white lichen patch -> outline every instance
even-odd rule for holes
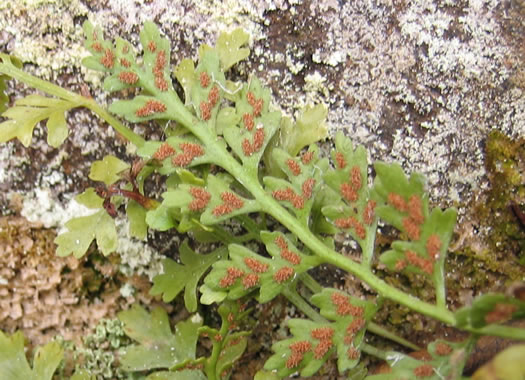
[[[135,292],[135,288],[130,284],[129,283],[125,283],[119,290],[121,295],[125,298],[133,296]]]
[[[296,75],[302,71],[305,67],[305,63],[299,60],[295,60],[295,59],[290,52],[286,57],[286,63],[288,68],[292,74]]]
[[[190,319],[192,323],[197,324],[201,323],[203,322],[203,318],[201,317],[199,313],[196,313],[192,315]]]
[[[97,211],[86,207],[73,199],[74,195],[63,194],[64,198],[70,200],[64,205],[59,202],[53,197],[54,191],[49,188],[37,188],[30,193],[25,195],[21,212],[21,215],[31,222],[36,223],[40,223],[47,228],[56,228],[58,233],[66,231],[65,223],[74,217],[78,217],[90,215]]]
[[[116,252],[121,258],[120,271],[125,275],[130,276],[134,274],[143,275],[147,275],[150,280],[158,274],[162,273],[162,260],[166,257],[154,251],[146,244],[132,237],[129,232],[129,223],[127,219],[117,218],[116,222],[118,238],[118,246]]]
[[[14,143],[9,142],[0,146],[0,186],[9,187],[9,182],[13,181],[14,173],[10,168],[19,168],[28,162],[27,158],[14,155]]]
[[[329,90],[328,86],[327,79],[316,70],[313,74],[309,74],[305,76],[305,84],[304,88],[306,101],[305,100],[305,104],[310,103],[320,103],[323,98],[327,98],[329,95]],[[297,107],[301,107],[304,105],[298,104]]]
[[[75,67],[80,66],[80,61],[84,53],[83,44],[83,34],[80,25],[75,25],[74,18],[78,16],[86,16],[87,8],[78,0],[34,1],[20,1],[8,0],[0,2],[0,30],[4,31],[1,42],[7,43],[10,48],[10,53],[19,58],[24,62],[33,63],[37,65],[34,69],[34,74],[47,79],[53,77],[56,70],[65,70],[70,71]]]

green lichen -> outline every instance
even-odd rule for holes
[[[84,338],[84,345],[75,347],[73,355],[75,359],[81,358],[79,368],[88,370],[91,375],[97,376],[97,379],[120,379],[125,378],[123,371],[118,366],[115,359],[115,351],[121,347],[128,345],[131,341],[126,336],[123,329],[123,324],[117,319],[102,319],[96,327],[93,333]]]

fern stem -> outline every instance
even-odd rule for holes
[[[59,86],[36,77],[20,69],[9,63],[1,63],[1,56],[0,58],[0,72],[29,86],[42,91],[50,95],[54,96],[74,102],[80,105],[84,103],[88,99],[78,94],[74,93]]]
[[[380,350],[373,346],[363,342],[360,346],[359,348],[364,352],[370,355],[386,361],[387,360],[387,356],[385,352],[381,350]]]
[[[420,347],[401,337],[387,330],[381,326],[373,322],[370,322],[367,327],[367,330],[377,335],[390,340],[399,344],[407,348],[417,351],[421,349]]]
[[[318,293],[322,291],[322,287],[310,274],[306,273],[302,273],[299,277],[301,281],[308,289],[314,293]]]
[[[112,126],[115,131],[121,135],[138,148],[145,144],[145,140],[144,139],[111,115],[108,111],[93,100],[84,98],[85,100],[84,106],[89,109],[96,114],[110,125]]]
[[[455,319],[452,313],[445,308],[426,303],[415,297],[405,293],[389,285],[374,274],[370,269],[364,268],[350,259],[341,255],[333,250],[329,248],[316,238],[309,230],[305,228],[272,198],[265,193],[259,195],[265,198],[263,204],[267,204],[272,205],[265,210],[281,222],[325,262],[332,264],[356,276],[366,283],[380,294],[387,298],[400,303],[411,308],[411,309],[449,324],[454,325]]]
[[[441,273],[438,275],[434,276],[434,286],[436,293],[436,305],[440,307],[446,307],[446,292],[445,281],[444,264],[443,262],[439,265],[438,269]]]
[[[197,122],[193,115],[176,97],[171,97],[168,108],[175,119],[197,136],[206,146],[209,154],[215,158],[215,163],[231,174],[237,181],[243,185],[262,206],[262,210],[280,222],[293,233],[310,249],[325,262],[332,264],[354,275],[366,283],[380,294],[413,310],[451,325],[455,325],[454,314],[444,307],[427,303],[388,284],[376,276],[371,269],[363,266],[329,248],[321,241],[306,227],[292,215],[278,202],[264,190],[257,178],[257,171],[248,170],[240,164],[227,150],[222,144],[217,144],[216,137],[208,128],[199,128],[202,124]]]
[[[489,335],[516,340],[525,340],[525,329],[523,328],[509,326],[499,325],[488,325],[481,328],[465,327],[464,329],[477,335]]]
[[[328,321],[324,317],[319,314],[312,306],[297,293],[298,292],[287,287],[285,287],[282,293],[286,298],[300,310],[310,319],[313,321],[321,323],[325,323]]]
[[[210,357],[206,361],[204,366],[204,370],[206,374],[208,380],[217,380],[217,365],[219,358],[221,352],[223,348],[223,341],[228,332],[229,324],[223,320],[221,327],[217,335],[218,335],[222,338],[218,339],[214,336],[210,336],[212,342],[212,351]]]

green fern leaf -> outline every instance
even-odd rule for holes
[[[212,270],[205,279],[203,297],[213,300],[220,299],[225,293],[231,299],[237,299],[260,287],[259,302],[264,303],[269,301],[281,293],[283,289],[296,281],[298,275],[319,264],[320,260],[316,257],[302,254],[289,239],[280,232],[261,232],[261,238],[273,259],[266,258],[240,245],[234,244],[229,245],[230,259],[224,259],[215,263]]]
[[[35,379],[42,380],[51,380],[55,372],[63,357],[63,350],[57,342],[51,342],[37,349],[34,356],[32,369],[27,361],[24,346],[24,337],[20,331],[10,336],[6,335],[0,330],[0,372],[3,380]]]
[[[108,186],[118,181],[121,177],[119,174],[128,169],[129,169],[130,165],[119,159],[111,155],[107,155],[102,160],[98,160],[92,163],[89,175],[89,179],[96,181],[100,181],[104,183]]]
[[[155,276],[153,280],[154,284],[150,291],[150,295],[157,295],[162,294],[163,302],[171,302],[184,288],[184,298],[186,309],[191,312],[197,311],[197,286],[200,279],[203,275],[211,266],[215,262],[226,257],[227,253],[226,249],[222,248],[208,254],[198,254],[193,251],[185,240],[180,249],[180,258],[182,265],[170,259],[164,260],[163,265],[164,270],[162,274]]]
[[[327,169],[328,164],[328,160],[319,160],[318,155],[318,147],[313,145],[299,157],[292,157],[284,150],[278,148],[273,150],[273,159],[279,166],[281,170],[288,177],[288,181],[283,179],[270,176],[263,177],[263,181],[267,190],[271,191],[274,198],[284,203],[296,216],[305,226],[309,225],[313,204],[318,191],[323,183],[322,176],[323,169]]]
[[[62,99],[50,98],[38,95],[30,95],[16,101],[14,106],[3,113],[2,116],[10,119],[0,123],[0,142],[4,142],[16,138],[26,147],[30,145],[34,128],[39,121],[48,120],[46,124],[48,131],[47,140],[50,146],[57,147],[61,145],[68,135],[68,129],[65,117],[65,112],[73,108],[81,106],[83,104]]]
[[[119,313],[118,317],[124,324],[124,331],[129,337],[138,342],[138,345],[132,345],[125,348],[121,351],[120,361],[123,369],[129,371],[140,371],[159,368],[169,368],[189,360],[195,359],[198,334],[198,329],[202,324],[202,320],[198,315],[177,323],[175,327],[175,333],[172,332],[166,310],[157,307],[150,313],[138,305],[134,305],[131,309]]]
[[[459,327],[480,328],[489,324],[500,323],[505,323],[513,319],[525,318],[525,302],[512,297],[507,296],[503,294],[493,293],[488,293],[478,296],[472,303],[472,305],[463,307],[455,312],[457,322]]]
[[[195,370],[185,369],[183,370],[178,370],[173,372],[165,371],[156,372],[148,376],[145,380],[207,380],[206,375],[200,370]]]
[[[103,208],[103,199],[96,194],[93,188],[89,188],[84,192],[75,197],[76,201],[91,209],[99,210],[90,215],[70,219],[65,225],[68,231],[61,234],[55,238],[55,243],[58,247],[56,253],[59,256],[67,256],[72,254],[77,258],[82,257],[87,251],[93,241],[95,239],[100,250],[104,255],[108,255],[117,249],[117,235],[114,220]]]
[[[108,255],[116,250],[117,246],[117,234],[114,221],[105,210],[100,210],[94,214],[87,216],[74,218],[68,221],[65,226],[67,227],[68,231],[56,237],[54,242],[57,246],[56,254],[62,257],[72,254],[77,258],[82,257],[87,251],[93,240],[96,240],[98,248],[104,255]]]
[[[248,57],[251,51],[247,48],[242,48],[242,46],[248,44],[250,35],[241,29],[236,29],[230,33],[221,33],[218,38],[216,48],[219,54],[222,69],[224,72],[240,61]]]
[[[300,150],[309,145],[328,138],[328,129],[326,125],[326,120],[328,109],[324,104],[318,104],[314,106],[310,105],[305,106],[301,111],[294,125],[290,122],[284,122],[281,126],[279,137],[280,142],[278,146],[285,150],[292,156],[296,156]]]

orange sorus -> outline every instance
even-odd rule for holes
[[[179,143],[179,147],[183,150],[184,153],[190,154],[193,158],[198,157],[204,155],[204,150],[202,146],[198,144],[194,143],[187,142]]]
[[[292,352],[304,353],[308,352],[311,348],[312,346],[310,342],[306,340],[302,340],[304,341],[299,341],[292,343],[289,347]]]
[[[198,187],[194,187],[190,188],[190,193],[194,198],[187,207],[192,211],[197,211],[201,210],[205,208],[209,202],[211,198],[211,194],[207,191],[202,188]]]
[[[219,99],[219,90],[217,86],[213,86],[208,95],[208,100],[212,108],[213,107],[217,104],[217,103]]]
[[[145,117],[150,116],[156,113],[160,113],[164,112],[168,109],[167,108],[165,104],[157,100],[148,100],[143,107],[139,108],[134,114],[138,117]]]
[[[408,207],[408,211],[411,218],[415,223],[420,224],[424,222],[423,207],[422,202],[419,196],[415,195],[413,195],[409,198]]]
[[[206,88],[209,86],[210,82],[210,78],[206,71],[204,71],[200,73],[199,78],[200,84],[202,88]]]
[[[452,352],[452,348],[447,344],[443,342],[437,342],[435,346],[435,350],[437,355],[444,356],[448,355]]]
[[[372,200],[369,200],[364,210],[363,211],[363,216],[362,218],[364,223],[368,225],[371,225],[374,219],[375,213],[376,202]]]
[[[434,234],[431,234],[427,240],[426,245],[426,249],[429,256],[431,258],[436,261],[439,257],[439,254],[441,246],[441,241],[438,235]]]
[[[428,259],[423,258],[419,256],[415,252],[411,251],[406,251],[405,255],[409,264],[410,264],[417,267],[427,274],[431,274],[433,273],[434,265],[433,261]]]
[[[343,198],[349,202],[353,202],[357,201],[358,197],[358,194],[351,184],[345,182],[340,185],[340,191]]]
[[[302,192],[303,196],[305,199],[309,199],[311,198],[314,186],[315,186],[316,180],[312,178],[308,178],[302,185]]]
[[[347,164],[343,154],[340,152],[336,152],[335,157],[338,169],[342,169],[345,168],[346,164]]]
[[[352,346],[353,347],[349,347],[347,351],[347,357],[351,360],[356,360],[359,358],[360,354],[359,350]]]
[[[276,200],[283,201],[289,201],[294,207],[298,209],[302,209],[304,206],[304,199],[300,196],[295,193],[292,188],[285,188],[287,189],[279,190],[275,190],[272,194],[272,195]]]
[[[253,272],[258,273],[263,273],[267,271],[269,266],[269,265],[258,260],[250,257],[246,257],[245,259],[244,257],[244,262]]]
[[[301,172],[301,168],[299,164],[293,159],[290,158],[286,160],[286,164],[292,173],[293,174],[296,176],[300,175]]]
[[[277,246],[282,250],[284,249],[288,249],[288,246],[285,240],[282,236],[278,236],[274,241]]]
[[[200,107],[201,115],[202,119],[206,121],[210,119],[211,117],[211,112],[212,108],[211,105],[207,102],[203,101],[200,103]]]
[[[97,52],[101,53],[103,51],[103,47],[101,43],[99,42],[94,42],[91,46],[92,49]]]
[[[396,210],[403,212],[407,212],[408,206],[405,200],[401,195],[394,193],[389,193],[388,196],[388,203],[393,206]]]
[[[358,166],[353,166],[350,173],[350,177],[352,186],[355,191],[359,190],[361,188],[362,184],[362,178],[360,170]]]
[[[316,339],[321,340],[328,339],[332,338],[332,337],[334,333],[334,329],[330,327],[326,326],[327,327],[322,327],[316,328],[311,331],[311,336]]]
[[[170,145],[167,143],[163,143],[152,156],[155,159],[159,160],[163,160],[168,157],[171,156],[176,153],[175,149]]]
[[[155,41],[151,40],[148,44],[147,47],[150,52],[155,52],[156,49],[156,45]]]
[[[325,340],[321,340],[314,350],[314,358],[319,360],[320,359],[329,351],[333,344],[332,340],[330,339],[323,339]]]
[[[239,197],[235,194],[231,192],[224,192],[222,193],[221,194],[221,198],[226,204],[230,206],[234,209],[239,209],[243,207],[244,205],[244,201]]]
[[[408,236],[411,240],[419,240],[420,236],[420,228],[418,224],[411,218],[409,217],[405,217],[402,221],[403,226]]]
[[[113,52],[110,48],[107,48],[104,53],[104,54],[101,58],[100,62],[108,69],[111,69],[114,65],[115,60],[115,56]]]
[[[289,262],[294,265],[299,265],[301,262],[301,257],[297,254],[287,249],[285,249],[281,251],[281,257]]]
[[[123,71],[118,74],[118,76],[119,80],[124,83],[129,84],[135,84],[139,80],[139,76],[135,73],[130,71]]]
[[[248,289],[252,287],[256,286],[259,281],[259,277],[258,275],[254,273],[249,273],[251,274],[247,274],[242,280],[242,283],[245,289]]]
[[[212,214],[217,217],[218,217],[231,213],[233,210],[234,209],[230,206],[225,204],[222,204],[217,206],[213,209]]]
[[[243,116],[243,122],[246,129],[250,131],[254,128],[255,125],[254,120],[252,114],[248,113],[244,113]]]
[[[120,60],[120,64],[125,67],[128,68],[132,65],[131,64],[126,58],[121,58]]]
[[[312,151],[306,151],[301,157],[301,159],[302,163],[306,165],[311,162],[312,158],[313,160],[314,152]]]
[[[296,352],[292,352],[292,353],[286,362],[286,364],[285,364],[288,369],[291,369],[296,367],[299,365],[303,358],[303,354]]]
[[[286,281],[292,277],[294,275],[295,271],[290,267],[282,267],[276,272],[275,273],[273,277],[276,282],[280,284]]]
[[[423,365],[416,367],[413,371],[414,375],[416,375],[418,377],[429,377],[433,375],[434,373],[434,368],[429,364],[423,364]]]
[[[162,75],[157,75],[159,76],[155,76],[155,87],[164,92],[165,91],[167,91],[169,87],[167,82]]]

